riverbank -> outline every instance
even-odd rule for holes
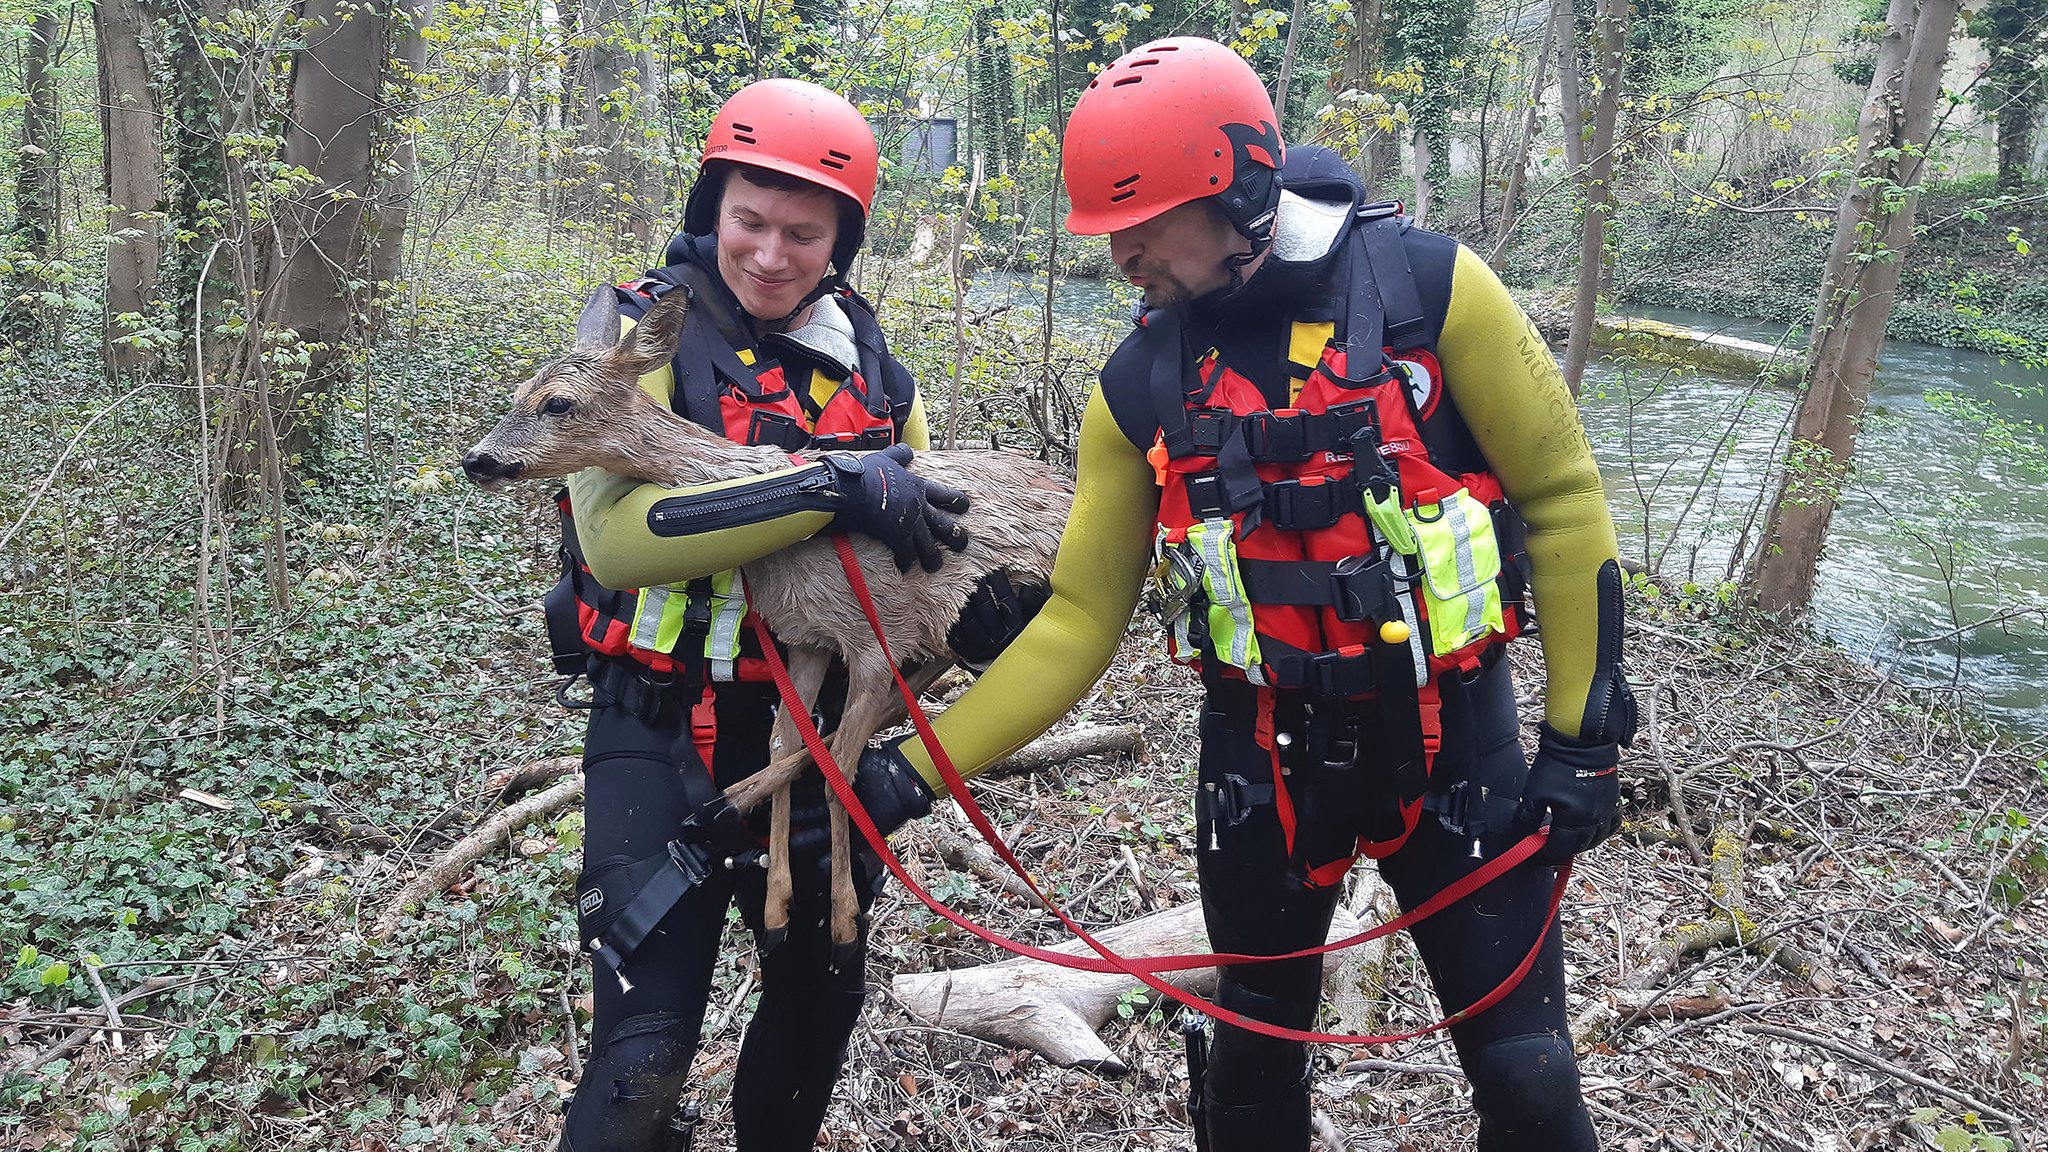
[[[2048,198],[1987,212],[1975,210],[1992,192],[1984,180],[1931,185],[1922,195],[1918,214],[1925,231],[1905,256],[1898,298],[1888,325],[1889,337],[2025,359],[2048,359],[2048,265],[2030,250],[2048,244]],[[1697,215],[1661,200],[1624,204],[1615,230],[1621,239],[1612,293],[1619,305],[1648,305],[1710,312],[1800,326],[1810,324],[1833,228],[1833,213],[1756,215],[1717,210]],[[1578,230],[1556,212],[1537,212],[1510,248],[1509,283],[1547,293],[1574,281],[1578,257]],[[1484,248],[1469,222],[1450,220],[1439,225]]]

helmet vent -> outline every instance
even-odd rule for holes
[[[1111,186],[1117,190],[1109,199],[1111,203],[1118,203],[1136,196],[1137,190],[1134,185],[1139,181],[1141,174],[1135,173],[1116,182]]]
[[[754,135],[754,130],[751,125],[735,122],[731,126],[736,140],[742,143],[752,145],[759,144]]]
[[[754,136],[741,132],[734,132],[734,139],[741,143],[752,145],[758,144],[758,140]]]
[[[1142,83],[1145,77],[1136,74],[1118,79],[1112,83],[1113,88]]]
[[[836,170],[844,170],[852,159],[851,155],[835,150],[829,150],[818,161],[822,166]]]

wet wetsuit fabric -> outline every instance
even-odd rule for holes
[[[730,906],[736,902],[749,929],[760,930],[766,872],[720,870],[684,896],[624,966],[634,988],[626,992],[608,968],[595,966],[591,1053],[563,1130],[564,1152],[671,1152],[670,1129],[699,1039]],[[743,1039],[731,1104],[741,1152],[800,1152],[813,1146],[865,994],[862,960],[832,971],[825,872],[798,862],[788,937],[760,960],[761,996]],[[705,771],[687,727],[701,688],[690,688],[654,727],[621,706],[593,707],[585,740],[585,876],[661,853],[692,809],[677,773]],[[569,485],[578,535],[592,574],[608,588],[677,584],[749,562],[826,527],[832,514],[809,511],[689,536],[665,536],[651,531],[647,513],[662,500],[701,489],[669,489],[592,469],[571,478]],[[712,755],[713,778],[721,788],[765,766],[776,692],[770,683],[729,683],[715,689],[717,733]],[[882,876],[871,854],[857,859],[864,952],[866,911]],[[642,378],[642,389],[683,414],[668,365]],[[897,438],[921,451],[930,445],[921,406],[913,402]]]
[[[1531,578],[1545,660],[1545,720],[1560,733],[1578,736],[1602,674],[1598,626],[1619,604],[1602,597],[1600,573],[1617,555],[1602,484],[1570,393],[1539,334],[1481,258],[1446,237],[1411,230],[1402,237],[1433,324],[1445,396],[1527,523]],[[1160,495],[1144,455],[1159,429],[1146,390],[1150,351],[1135,333],[1111,358],[1082,421],[1075,507],[1053,573],[1051,599],[1032,624],[935,726],[954,765],[967,777],[1021,746],[1071,709],[1106,669],[1130,621],[1150,554]],[[1536,1149],[1570,1151],[1594,1147],[1565,1028],[1562,976],[1555,930],[1538,966],[1507,1001],[1454,1032],[1461,1061],[1473,1083],[1484,1152]],[[1290,879],[1277,816],[1269,799],[1208,847],[1207,815],[1199,850],[1203,893],[1213,946],[1271,953],[1320,942],[1333,897]],[[1211,1152],[1305,1148],[1309,1081],[1305,1049],[1228,1027],[1218,1029],[1207,1082]],[[1552,870],[1528,866],[1436,916],[1414,934],[1447,1012],[1491,990],[1521,959],[1543,919]],[[1468,691],[1454,681],[1444,686],[1446,756],[1440,758],[1431,791],[1452,786],[1462,773],[1485,777],[1508,813],[1526,775],[1504,662]],[[1318,993],[1313,961],[1294,965],[1242,966],[1226,971],[1218,998],[1225,1006],[1298,1028],[1313,1023]],[[1280,321],[1268,308],[1212,310],[1196,306],[1182,327],[1232,354],[1231,365],[1271,390],[1263,364],[1279,371]],[[1474,867],[1469,845],[1427,816],[1411,842],[1379,864],[1403,901],[1412,905]],[[1250,722],[1225,722],[1231,703],[1213,696],[1203,722],[1201,772],[1270,779],[1267,755],[1249,736]],[[1333,243],[1320,268],[1266,265],[1253,274],[1241,300],[1342,285],[1342,245]],[[939,779],[922,747],[912,741],[902,751],[929,782]],[[1510,830],[1504,817],[1488,830],[1487,854],[1500,850]],[[1213,685],[1225,694],[1250,690],[1234,683]],[[1242,315],[1264,330],[1239,330]]]

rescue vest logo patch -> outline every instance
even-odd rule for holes
[[[1411,399],[1416,412],[1423,418],[1430,417],[1440,397],[1441,368],[1434,356],[1426,350],[1417,350],[1406,354],[1395,361],[1405,369]]]
[[[601,909],[605,903],[605,898],[602,889],[592,888],[581,893],[578,900],[578,909],[580,914],[587,917]]]

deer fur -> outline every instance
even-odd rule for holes
[[[676,414],[638,385],[641,377],[671,360],[689,303],[683,291],[668,292],[623,336],[613,292],[605,288],[580,318],[575,351],[543,367],[514,390],[512,410],[463,458],[464,471],[487,489],[514,480],[560,477],[590,467],[673,488],[744,478],[789,467],[792,459],[778,448],[739,445]],[[889,548],[858,534],[851,541],[892,651],[920,692],[956,660],[946,637],[981,578],[1002,571],[1018,586],[1048,588],[1057,544],[1072,505],[1071,483],[1040,461],[998,451],[924,451],[911,464],[918,476],[965,491],[972,506],[959,520],[970,536],[962,552],[947,551],[940,572],[898,571]],[[812,705],[834,655],[848,668],[848,695],[828,751],[850,775],[870,737],[904,715],[893,672],[846,582],[834,544],[822,533],[742,566],[741,575],[750,605],[788,650],[788,665],[801,699]],[[743,812],[772,794],[766,947],[786,921],[789,893],[787,784],[810,762],[791,718],[777,715],[767,768],[727,789],[728,799]],[[831,803],[833,857],[833,940],[844,948],[857,938],[846,814]]]

